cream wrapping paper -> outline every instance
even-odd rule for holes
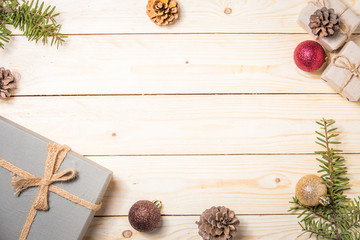
[[[352,41],[348,42],[336,56],[332,57],[331,62],[321,75],[321,79],[329,83],[329,84],[333,89],[341,94],[350,101],[354,101],[355,102],[360,100],[360,81],[359,74],[360,52],[360,48],[357,44]]]

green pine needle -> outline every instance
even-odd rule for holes
[[[34,41],[38,42],[40,39],[43,44],[51,43],[49,45],[55,45],[58,47],[65,41],[66,36],[60,33],[61,25],[56,23],[55,17],[59,15],[58,13],[54,13],[55,7],[49,6],[45,7],[43,2],[40,3],[39,0],[29,2],[23,0],[21,5],[17,0],[0,0],[0,47],[4,49],[5,43],[9,42],[11,33],[6,27],[6,25],[12,25],[22,31],[29,41]]]
[[[317,144],[325,149],[322,151],[315,152],[322,157],[316,159],[320,164],[318,173],[322,174],[321,178],[323,179],[324,183],[327,187],[329,200],[330,204],[325,206],[321,205],[313,207],[302,205],[295,196],[290,203],[294,204],[289,211],[295,211],[300,213],[298,217],[300,219],[299,224],[303,232],[301,235],[308,233],[310,239],[313,235],[318,239],[347,240],[356,240],[360,239],[360,198],[351,200],[343,193],[349,189],[349,180],[346,176],[347,170],[344,157],[338,155],[343,151],[332,148],[332,145],[337,145],[342,143],[331,139],[340,135],[338,133],[334,133],[338,128],[329,127],[336,123],[334,120],[329,120],[323,119],[316,122],[320,127],[322,131],[316,131],[317,137]]]

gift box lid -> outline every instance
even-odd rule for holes
[[[94,216],[95,212],[87,208],[77,204],[49,191],[49,211],[38,211],[30,229],[27,240],[61,240],[82,239],[91,221]],[[13,165],[41,178],[44,174],[44,168],[47,151],[47,145],[51,141],[4,118],[0,117],[0,157]],[[69,182],[53,183],[53,185],[57,186],[89,202],[97,204],[100,203],[105,192],[112,177],[112,172],[70,150],[59,169],[59,171],[73,168],[77,171],[77,177]],[[15,196],[14,191],[11,185],[12,177],[12,173],[0,166],[0,238],[2,240],[13,240],[18,239],[21,231],[39,188],[40,187],[34,187],[24,190],[19,196]]]

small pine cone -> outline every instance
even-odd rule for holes
[[[0,99],[4,99],[11,96],[12,92],[16,87],[15,77],[11,74],[10,70],[5,70],[5,68],[1,67],[0,70]]]
[[[178,17],[178,12],[179,8],[177,3],[176,0],[148,0],[147,10],[147,14],[149,17],[155,24],[160,25],[166,25],[174,23],[175,21]]]
[[[200,217],[200,221],[196,223],[199,229],[199,235],[205,240],[230,240],[235,236],[239,226],[240,222],[236,217],[234,212],[229,209],[225,207],[221,206],[216,207],[214,206],[209,209],[205,210]]]
[[[332,36],[337,32],[340,30],[340,22],[339,17],[332,8],[329,9],[325,7],[323,7],[323,8],[316,10],[313,15],[310,16],[310,20],[309,27],[311,28],[312,32],[315,36],[324,37],[328,37]]]

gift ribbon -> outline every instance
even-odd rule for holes
[[[353,77],[358,77],[359,79],[360,74],[359,70],[360,64],[354,65],[356,64],[351,63],[351,61],[344,55],[339,55],[335,57],[332,60],[333,65],[339,68],[345,69],[349,71],[351,74],[349,77],[340,88],[337,92],[342,93],[346,86],[352,81]]]
[[[347,36],[347,40],[349,40],[350,36],[349,32],[350,30],[347,24],[346,24],[341,21],[340,22],[340,31],[341,33],[346,35]],[[319,8],[325,7],[327,8],[326,2],[325,0],[319,1],[321,0],[314,0],[307,2],[311,4]],[[350,7],[345,7],[343,11],[341,13],[337,13],[340,18],[349,8]],[[317,40],[319,37],[320,36],[316,36],[315,39]]]
[[[321,0],[312,0],[314,1],[309,1],[309,3],[311,3],[320,8],[325,7],[326,7],[326,3],[325,0],[319,1]]]
[[[91,210],[96,211],[101,208],[101,204],[94,204],[78,197],[54,185],[55,182],[63,182],[71,180],[76,177],[76,170],[72,169],[68,169],[60,172],[58,170],[63,161],[70,149],[69,147],[56,144],[48,144],[47,149],[47,155],[45,163],[44,177],[37,177],[13,165],[5,160],[0,158],[0,166],[6,169],[14,174],[12,180],[12,185],[15,189],[15,193],[18,197],[21,192],[31,187],[40,187],[38,192],[28,214],[20,235],[18,240],[25,240],[29,233],[32,224],[38,211],[45,211],[49,209],[48,202],[48,195],[49,191],[53,192],[68,200],[85,207]]]

